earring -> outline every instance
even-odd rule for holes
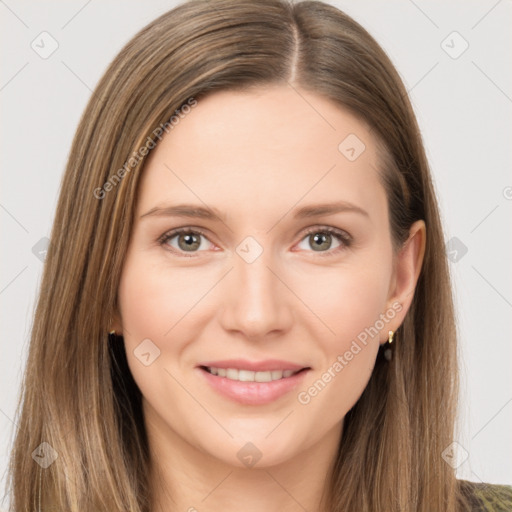
[[[116,329],[111,329],[108,333],[110,338],[110,336],[121,336],[121,334],[117,334],[115,330]],[[113,319],[110,320],[112,321],[108,322],[112,325],[113,321]]]
[[[388,337],[387,346],[384,351],[384,356],[387,361],[391,361],[392,357],[392,352],[391,345],[393,341],[394,332],[391,330],[389,331],[388,332]]]

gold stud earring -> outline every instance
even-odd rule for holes
[[[110,332],[109,330],[109,335],[120,336],[116,332],[116,330],[111,328]],[[113,319],[111,319],[109,323],[110,323],[111,326],[113,323]]]
[[[387,361],[391,361],[393,354],[393,352],[391,348],[391,345],[393,341],[394,332],[390,330],[389,332],[388,330],[388,337],[387,348],[385,348],[384,352],[384,356]]]
[[[110,328],[108,332],[109,335],[114,335],[116,334],[115,329],[111,328]],[[111,320],[109,322],[110,325],[112,325],[113,321],[112,317]]]

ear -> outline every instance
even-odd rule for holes
[[[387,304],[387,309],[391,308],[398,312],[393,320],[386,328],[385,338],[381,343],[387,342],[387,330],[391,330],[396,331],[403,321],[411,305],[423,262],[426,244],[426,227],[423,220],[418,220],[410,227],[408,239],[400,249],[395,257],[393,274],[390,286]],[[400,303],[401,308],[397,307]]]

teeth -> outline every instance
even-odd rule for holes
[[[211,374],[230,379],[245,382],[269,382],[282,379],[283,378],[287,378],[298,372],[290,370],[257,371],[241,370],[230,368],[224,369],[226,368],[207,367],[207,369]]]
[[[255,373],[257,372],[252,371],[242,370],[236,371],[238,370],[228,370],[228,372],[227,376],[232,379],[235,380],[239,380],[244,382],[248,382],[255,381]],[[231,374],[228,373],[231,371]]]
[[[238,370],[229,368],[227,369],[226,370],[226,377],[229,379],[235,380],[239,380],[238,375],[239,374]]]

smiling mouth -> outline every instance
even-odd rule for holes
[[[304,368],[297,370],[283,370],[261,371],[255,371],[232,368],[219,368],[211,366],[200,366],[201,369],[217,377],[224,377],[231,380],[242,382],[259,382],[263,383],[286,379],[309,369],[310,368]]]

